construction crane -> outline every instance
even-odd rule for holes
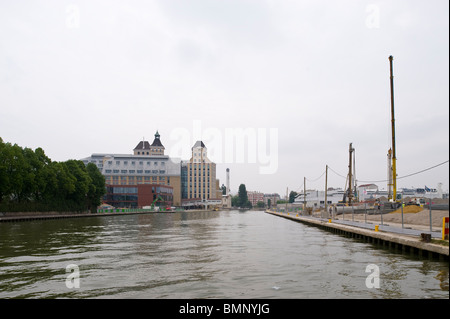
[[[355,159],[354,154],[355,150],[352,146],[352,142],[349,145],[349,166],[348,164],[349,171],[347,176],[346,185],[344,189],[347,189],[344,193],[343,199],[343,203],[347,203],[347,199],[350,206],[353,200],[354,201],[355,194],[354,194],[356,190],[356,185],[353,185],[353,181],[355,180]],[[347,181],[348,183],[348,189],[347,186]]]
[[[394,87],[393,64],[393,55],[389,56],[390,68],[390,82],[391,104],[391,118],[392,140],[391,156],[392,164],[392,181],[393,197],[392,199],[394,202],[397,201],[397,186],[396,159],[396,155],[395,132],[395,128],[394,105]]]

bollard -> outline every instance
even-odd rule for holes
[[[379,225],[375,225],[375,232],[378,232],[379,230]]]
[[[449,217],[443,217],[442,235],[442,240],[448,240],[449,238]]]
[[[332,222],[330,218],[328,221],[330,224]]]
[[[424,242],[428,243],[431,242],[431,234],[425,233],[421,233],[421,241]]]

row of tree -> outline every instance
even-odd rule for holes
[[[253,207],[252,203],[248,200],[248,195],[247,193],[245,184],[240,184],[239,188],[238,193],[237,195],[231,197],[232,201],[232,206],[234,207],[247,208],[251,208]],[[258,202],[256,207],[263,208],[265,207],[264,202]]]
[[[22,148],[16,144],[6,143],[0,138],[0,211],[62,211],[79,212],[88,210],[95,212],[105,192],[105,179],[94,163],[85,164],[78,160],[70,160],[63,162],[56,162],[47,157],[41,147],[34,150],[27,148]]]

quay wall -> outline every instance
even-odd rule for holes
[[[267,210],[266,213],[278,216],[298,222],[324,229],[331,232],[364,240],[371,243],[378,244],[399,250],[405,253],[416,254],[422,257],[437,258],[447,260],[449,259],[449,247],[432,243],[423,242],[419,237],[402,235],[391,233],[378,231],[340,224],[325,221],[309,217],[304,217],[294,214],[275,212]]]

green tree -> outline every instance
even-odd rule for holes
[[[239,207],[239,196],[237,195],[231,197],[232,202],[232,206],[235,207]]]
[[[6,143],[0,137],[0,211],[81,211],[89,208],[93,213],[101,202],[101,198],[105,193],[105,180],[103,176],[94,164],[85,166],[82,161],[70,160],[63,162],[53,162],[45,154],[42,148],[38,148],[34,151],[29,148],[22,148],[16,144]]]
[[[245,207],[249,204],[247,204],[248,200],[248,196],[247,194],[246,187],[244,184],[240,184],[238,192],[239,202],[239,206],[241,207]]]
[[[23,198],[24,176],[25,164],[22,149],[16,143],[10,147],[6,160],[7,173],[9,177],[9,191],[10,199],[17,202],[21,202]]]
[[[36,187],[34,195],[34,199],[39,201],[43,200],[46,193],[47,184],[51,182],[50,178],[51,168],[51,160],[46,155],[42,148],[37,148],[34,152],[34,156],[36,163],[35,165],[36,169],[36,174],[35,179]]]
[[[97,212],[97,207],[101,204],[101,200],[102,196],[106,193],[105,183],[105,179],[95,164],[89,162],[86,167],[88,174],[92,181],[89,186],[89,190],[87,195],[87,199],[88,209],[93,213]]]
[[[2,203],[3,199],[9,192],[10,186],[8,170],[8,165],[9,161],[8,159],[10,151],[10,144],[8,143],[4,143],[1,137],[0,138],[0,203]]]
[[[64,163],[67,167],[69,174],[75,177],[75,191],[69,194],[69,198],[77,209],[76,210],[80,211],[87,208],[89,187],[92,181],[83,162],[78,160],[69,160]]]
[[[289,203],[293,203],[295,200],[295,199],[298,195],[298,193],[294,191],[291,191],[289,195]]]

